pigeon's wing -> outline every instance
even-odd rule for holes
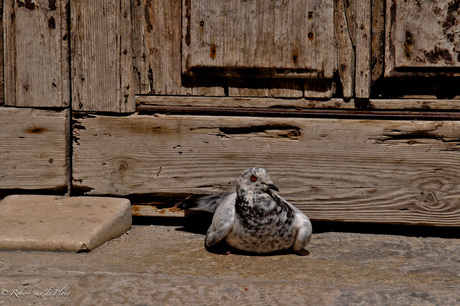
[[[294,212],[294,224],[297,234],[293,247],[294,251],[298,252],[303,249],[307,245],[311,238],[312,232],[312,226],[310,221],[308,217],[296,207],[282,198],[282,197],[275,193],[271,193],[274,195],[275,199],[279,204],[283,203],[284,205],[288,205]]]
[[[309,241],[310,241],[312,233],[312,227],[311,223],[309,219],[306,215],[299,211],[295,213],[295,222],[294,220],[295,227],[297,231],[297,236],[293,246],[294,252],[298,252],[305,248]]]
[[[207,246],[211,246],[222,240],[230,231],[232,229],[235,219],[235,209],[236,193],[232,193],[227,196],[222,203],[218,206],[216,211],[213,217],[212,222],[207,232],[205,242]]]

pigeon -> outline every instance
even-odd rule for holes
[[[269,175],[264,169],[257,167],[252,167],[243,172],[237,183],[236,192],[232,193],[209,195],[196,200],[195,207],[184,206],[185,209],[198,210],[214,213],[211,224],[206,232],[205,243],[206,247],[211,247],[223,240],[230,246],[241,251],[252,253],[269,253],[286,250],[292,248],[294,252],[299,253],[303,252],[312,235],[312,226],[308,217],[297,208],[285,200],[275,192],[280,191],[272,181]]]

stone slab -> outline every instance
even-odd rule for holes
[[[252,256],[232,253],[228,255],[211,253],[204,248],[204,235],[190,231],[182,226],[133,225],[128,233],[106,243],[91,252],[82,253],[64,252],[14,252],[0,251],[0,304],[13,305],[181,305],[460,305],[460,239],[433,237],[406,237],[404,229],[398,234],[378,234],[348,233],[319,231],[317,224],[313,222],[314,233],[307,248],[310,253],[307,257],[288,254],[269,256]]]
[[[12,195],[3,199],[0,203],[0,249],[7,250],[47,250],[52,251],[63,250],[79,252],[92,250],[108,240],[121,235],[131,228],[132,218],[130,201],[126,199],[101,197],[70,197],[39,195]]]

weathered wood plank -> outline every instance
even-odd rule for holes
[[[237,97],[193,97],[189,96],[185,97],[169,96],[136,96],[136,103],[139,105],[177,106],[215,107],[229,107],[248,108],[252,107],[267,108],[290,108],[294,109],[303,108],[324,108],[351,109],[355,109],[354,102],[346,102],[342,99],[332,99],[323,101],[319,100],[297,99],[269,98]]]
[[[252,1],[184,0],[183,9],[185,13],[183,20],[184,33],[182,46],[183,56],[182,64],[184,73],[192,74],[194,69],[209,68],[221,69],[224,74],[230,69],[253,69],[264,70],[268,76],[288,77],[311,77],[332,78],[335,65],[335,51],[333,47],[333,16],[333,0],[293,1],[278,0],[262,1]],[[293,73],[285,73],[285,70],[292,70]]]
[[[345,101],[342,99],[334,98],[325,101],[302,99],[261,98],[239,97],[201,97],[153,96],[136,96],[137,104],[142,105],[175,106],[217,107],[230,107],[249,108],[254,107],[267,108],[318,109],[332,109],[357,110],[353,100]],[[369,99],[369,110],[405,110],[426,111],[430,110],[449,111],[460,111],[460,100],[412,99]]]
[[[306,80],[304,83],[304,91],[305,97],[310,98],[325,99],[329,99],[332,97],[333,91],[331,80],[316,79],[312,79],[310,80]]]
[[[356,0],[356,56],[355,89],[355,97],[358,98],[365,99],[370,98],[371,92],[371,1],[367,0]]]
[[[334,2],[335,14],[335,31],[337,43],[337,52],[338,60],[337,68],[342,86],[343,98],[352,98],[354,94],[355,66],[355,54],[350,33],[350,26],[354,29],[355,25],[354,22],[350,25],[347,22],[347,18],[345,8],[344,0],[337,0]]]
[[[132,1],[133,19],[133,61],[135,72],[135,94],[175,95],[204,95],[219,96],[224,95],[223,81],[215,78],[193,79],[183,77],[181,71],[181,38],[182,34],[181,23],[182,14],[181,7],[181,0],[162,1],[154,0],[150,1],[144,0]]]
[[[426,111],[430,110],[449,111],[460,111],[460,99],[454,100],[418,99],[370,99],[369,104],[369,109],[405,110],[422,110]]]
[[[68,166],[69,126],[68,110],[60,111],[41,110],[25,108],[0,107],[0,116],[0,189],[55,189],[66,193],[70,174]]]
[[[372,82],[373,84],[381,78],[383,77],[384,66],[385,44],[385,0],[372,0],[372,24],[371,33],[372,37],[371,42],[371,56]]]
[[[5,47],[4,51],[5,61],[5,104],[9,106],[54,107],[65,107],[70,105],[69,68],[68,44],[69,40],[67,21],[67,0],[51,1],[40,0],[32,1],[20,1],[6,0],[4,4],[4,29]]]
[[[294,79],[282,80],[284,79],[261,79],[257,78],[251,79],[243,79],[233,78],[228,81],[228,88],[229,96],[234,97],[272,97],[295,98],[300,98],[304,95],[303,91],[302,80]]]
[[[330,220],[460,226],[460,154],[460,121],[401,121],[282,118],[236,117],[145,115],[132,115],[128,117],[92,116],[76,118],[74,129],[73,183],[75,189],[90,194],[171,194],[223,192],[233,190],[240,173],[249,166],[265,167],[279,186],[282,194],[315,220]]]
[[[79,111],[131,112],[135,111],[132,59],[131,32],[131,1],[126,0],[116,1],[101,0],[96,2],[87,0],[83,1],[71,0],[72,75],[72,109]]]
[[[4,58],[3,54],[4,50],[3,49],[3,1],[0,1],[0,106],[4,104],[4,73],[3,75],[4,67]]]

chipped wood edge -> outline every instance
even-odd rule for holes
[[[131,208],[132,210],[132,215],[134,216],[151,217],[166,217],[181,218],[185,216],[185,215],[184,211],[174,207],[168,208],[158,208],[154,205],[133,204]]]

